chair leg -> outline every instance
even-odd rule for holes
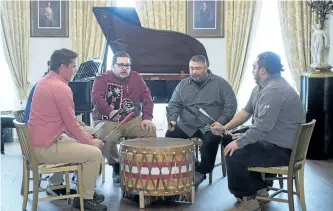
[[[105,172],[106,164],[105,159],[103,156],[101,164],[102,166],[102,183],[105,183]]]
[[[33,172],[33,206],[32,211],[37,211],[38,202],[39,188],[39,176],[38,172]]]
[[[300,195],[299,190],[299,172],[301,171],[297,171],[297,173],[296,171],[294,177],[295,175],[295,180],[294,178],[296,192],[298,196]]]
[[[225,157],[223,152],[224,150],[224,148],[221,141],[221,159],[222,173],[223,177],[226,177],[226,162]]]
[[[195,156],[198,161],[199,150],[199,146],[197,145],[195,145]]]
[[[23,200],[22,209],[25,210],[26,210],[28,197],[29,187],[29,174],[30,170],[27,167],[26,161],[24,159],[23,162],[23,178],[22,176],[23,180],[22,182],[23,184],[22,183],[23,191],[23,198],[24,196]]]
[[[212,184],[213,171],[209,173],[209,184]]]
[[[280,190],[281,189],[283,189],[284,185],[283,181],[284,183],[283,179],[279,179]],[[278,177],[282,177],[283,175],[282,174],[278,174]]]
[[[293,174],[291,170],[289,168],[290,173],[288,173],[287,186],[288,184],[288,197],[289,211],[294,211],[294,206],[293,191]]]
[[[83,198],[84,200],[83,189],[83,185],[82,174],[82,170],[81,165],[80,167],[79,165],[77,178],[78,182],[78,190],[80,197],[79,196],[80,202],[80,211],[84,211],[84,203]]]
[[[66,191],[66,195],[69,195],[70,193],[70,183],[69,176],[69,172],[65,172],[65,177]],[[69,197],[67,200],[68,205],[69,203],[70,205],[71,200]]]
[[[24,196],[24,189],[25,175],[25,162],[23,159],[22,170],[23,173],[22,176],[21,191],[21,195]],[[29,177],[28,180],[29,182]]]
[[[298,179],[297,184],[298,182],[299,191],[299,195],[301,203],[302,209],[302,211],[306,211],[306,203],[305,199],[304,184],[304,165],[301,170],[299,172]]]

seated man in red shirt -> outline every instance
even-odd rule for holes
[[[55,50],[51,57],[50,72],[43,78],[38,83],[35,89],[31,106],[30,117],[28,123],[28,129],[36,156],[37,162],[46,164],[67,163],[80,163],[82,166],[84,205],[85,210],[107,210],[108,207],[99,203],[105,199],[103,195],[95,193],[94,190],[102,156],[100,148],[103,148],[103,142],[97,139],[93,139],[91,135],[85,131],[76,119],[74,110],[73,95],[68,83],[76,69],[76,63],[77,53],[67,49]],[[73,207],[80,208],[79,198],[74,198]]]
[[[99,139],[103,140],[107,137],[106,143],[102,149],[102,153],[106,157],[108,164],[113,166],[113,182],[118,183],[120,182],[119,171],[119,158],[117,146],[121,137],[131,138],[148,137],[156,137],[156,129],[152,121],[153,115],[153,109],[154,105],[152,99],[150,91],[143,79],[137,72],[131,70],[131,57],[125,52],[120,51],[114,54],[112,61],[112,70],[104,73],[95,80],[92,90],[92,101],[94,105],[93,116],[95,127],[98,131],[96,135]],[[116,115],[120,109],[126,115],[129,109],[135,113],[134,117],[114,131],[114,128],[118,125],[119,117],[121,115]],[[108,136],[112,130],[113,131],[112,135]],[[141,112],[143,113],[141,117]]]

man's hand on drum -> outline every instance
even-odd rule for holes
[[[155,130],[155,126],[153,122],[150,120],[149,120],[145,119],[147,120],[142,120],[141,125],[142,130],[145,130],[143,129],[148,128],[148,131],[153,131]]]
[[[92,146],[94,146],[98,148],[102,148],[104,145],[103,141],[99,139],[93,139]]]
[[[214,122],[211,126],[211,131],[213,134],[218,136],[224,133],[225,133],[226,129],[218,122]]]

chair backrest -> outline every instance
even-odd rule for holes
[[[24,110],[18,110],[14,112],[14,116],[17,121],[23,123],[24,123]]]
[[[24,159],[30,164],[32,168],[37,168],[37,164],[31,141],[26,124],[24,123],[18,122],[16,119],[13,121],[16,129],[19,140],[21,147],[22,154],[23,158]]]
[[[302,124],[300,125],[296,135],[295,140],[292,151],[290,162],[291,165],[294,165],[295,163],[305,161],[308,149],[308,148],[311,138],[314,128],[316,122],[317,121],[313,119],[311,122]]]

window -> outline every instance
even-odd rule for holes
[[[278,8],[278,0],[271,0],[269,1],[261,1],[261,8],[259,12],[256,20],[253,22],[257,25],[252,26],[255,27],[252,33],[251,38],[249,45],[249,49],[245,66],[244,74],[243,79],[241,83],[237,98],[238,98],[239,108],[240,109],[244,108],[250,96],[252,89],[256,86],[252,73],[252,66],[258,55],[259,54],[265,51],[271,51],[277,53],[281,58],[284,69],[282,76],[296,89],[295,83],[290,72],[285,53],[280,24]]]
[[[0,61],[1,67],[0,88],[0,111],[11,111],[15,110],[19,108],[19,102],[17,89],[7,62],[6,57],[4,51],[3,41],[4,41],[2,37],[0,37]],[[1,27],[0,30],[2,30]]]
[[[117,0],[117,7],[135,7],[136,0]],[[108,51],[107,56],[106,67],[108,71],[111,68],[113,53],[110,47],[111,46],[108,46]]]

